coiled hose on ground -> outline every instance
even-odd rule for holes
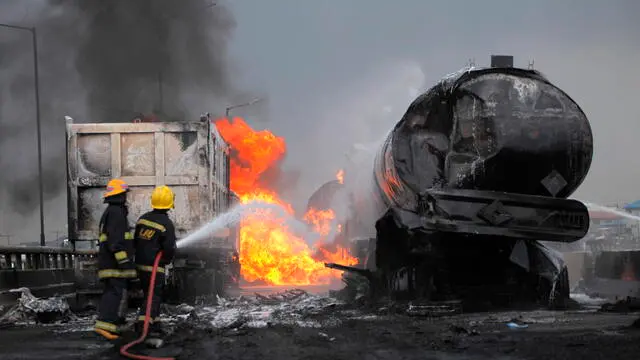
[[[144,360],[176,360],[171,357],[155,357],[132,354],[127,351],[134,346],[143,342],[148,334],[152,304],[157,271],[161,257],[162,258],[163,253],[161,250],[156,256],[154,262],[149,284],[148,293],[146,304],[145,316],[143,328],[143,331],[140,337],[132,342],[126,344],[120,348],[120,353],[121,355],[131,359]]]

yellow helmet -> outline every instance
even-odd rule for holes
[[[128,191],[128,185],[123,180],[119,179],[113,179],[108,182],[107,186],[106,191],[103,196],[105,198],[117,195],[125,192]]]
[[[157,209],[163,210],[170,209],[174,208],[174,200],[175,196],[172,190],[167,186],[163,185],[155,188],[151,196],[151,202],[152,208]]]

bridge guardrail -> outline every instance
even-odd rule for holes
[[[97,283],[95,271],[91,265],[94,261],[98,253],[94,250],[75,250],[64,248],[29,246],[0,246],[0,304],[13,303],[19,295],[9,290],[22,287],[28,287],[34,296],[41,297],[47,297],[57,295],[73,298],[79,289],[90,288]]]
[[[19,294],[9,291],[21,287],[29,288],[34,296],[44,298],[57,295],[66,297],[72,306],[84,307],[91,304],[95,305],[96,296],[102,293],[102,285],[97,276],[97,250],[74,250],[67,248],[28,246],[0,246],[0,305],[14,304]],[[199,249],[181,250],[176,255],[175,264],[167,292],[169,298],[174,297],[176,302],[183,301],[191,296],[222,293],[224,286],[236,282],[240,275],[239,263],[236,258],[231,264],[230,249]],[[139,299],[142,295],[140,291],[130,291],[130,299]],[[193,283],[208,284],[193,288]],[[195,269],[194,263],[199,264]],[[135,305],[135,301],[129,303]]]

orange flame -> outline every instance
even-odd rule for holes
[[[332,279],[340,278],[341,272],[326,268],[323,262],[336,262],[347,265],[357,265],[357,259],[349,254],[347,250],[337,245],[332,252],[322,244],[313,249],[300,237],[292,233],[287,224],[288,220],[270,209],[259,209],[245,217],[240,224],[240,256],[241,272],[244,279],[250,282],[262,281],[272,285],[301,285],[328,284]],[[225,118],[215,121],[217,129],[231,148],[231,190],[238,194],[241,203],[246,203],[256,200],[267,203],[280,205],[289,215],[295,215],[291,205],[281,200],[278,194],[261,181],[265,172],[277,166],[286,154],[286,144],[284,139],[275,135],[268,130],[256,131],[240,118],[230,120]],[[332,210],[310,211],[303,217],[322,238],[330,234],[331,222],[335,216]]]
[[[344,184],[344,170],[341,169],[337,172],[336,177],[336,178],[340,184]]]
[[[313,230],[317,233],[323,236],[327,236],[330,234],[332,227],[332,223],[335,218],[335,214],[332,209],[324,210],[318,210],[310,208],[304,216],[305,221],[313,226]]]

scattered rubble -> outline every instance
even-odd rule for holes
[[[61,297],[53,297],[46,299],[40,299],[34,296],[28,288],[23,287],[16,289],[9,290],[14,293],[21,293],[16,304],[0,317],[0,324],[14,324],[23,322],[50,323],[57,321],[67,321],[73,319],[74,317],[70,310],[69,305],[65,299]]]
[[[473,359],[477,360],[500,359],[564,359],[577,358],[586,360],[605,359],[636,359],[640,346],[640,330],[627,328],[636,317],[623,314],[605,314],[600,312],[522,311],[483,313],[471,313],[431,319],[395,313],[383,316],[376,316],[358,309],[345,309],[339,304],[331,309],[347,319],[340,326],[321,328],[298,327],[283,325],[261,328],[250,328],[245,325],[232,329],[215,329],[211,324],[211,318],[193,321],[176,321],[173,335],[166,337],[166,346],[158,350],[150,350],[141,345],[141,353],[152,356],[175,356],[179,359],[332,359],[339,360],[362,359],[447,359],[452,360]],[[3,359],[58,359],[62,360],[85,359],[120,359],[118,349],[90,334],[84,334],[79,331],[60,333],[55,329],[79,328],[77,324],[91,325],[88,317],[56,326],[33,326],[1,330],[0,352]],[[203,307],[171,306],[165,317],[168,321],[176,316],[203,312]],[[511,319],[528,323],[529,329],[511,331],[506,325]],[[363,321],[359,317],[376,319]],[[222,305],[210,307],[223,309]],[[132,333],[127,340],[135,338]],[[258,298],[251,296],[257,304]],[[131,312],[130,321],[135,318]]]
[[[614,303],[609,302],[601,305],[600,311],[605,312],[614,312],[625,313],[632,312],[640,310],[640,298],[628,297],[618,301]]]
[[[450,324],[449,332],[453,337],[478,335],[477,326],[492,326],[496,329],[506,326],[513,329],[521,329],[535,325],[554,326],[565,321],[561,313],[544,310],[521,312],[513,311],[485,314],[487,313],[466,314],[464,323],[458,320],[461,312],[458,302],[421,303],[417,302],[404,303],[390,301],[372,306],[360,306],[348,303],[326,295],[311,294],[301,289],[294,289],[268,295],[258,294],[233,298],[217,298],[216,303],[207,306],[182,304],[177,306],[164,304],[161,319],[167,333],[181,332],[185,330],[208,333],[216,333],[228,336],[239,336],[245,334],[248,330],[271,327],[304,328],[319,329],[319,336],[332,343],[336,338],[326,331],[357,321],[383,321],[400,316],[406,316],[408,321],[422,321],[431,318]],[[96,315],[92,312],[90,316],[76,315],[70,312],[68,303],[62,298],[37,299],[26,287],[14,291],[22,293],[17,303],[0,318],[0,324],[37,323],[59,324],[64,321],[66,326],[58,328],[55,332],[82,332],[91,330]],[[134,310],[129,317],[135,317]]]
[[[319,332],[318,335],[319,335],[323,338],[327,339],[329,342],[333,342],[336,338],[335,337],[331,337],[327,334],[322,332]]]
[[[163,320],[167,323],[175,323],[181,320],[197,321],[201,324],[205,324],[214,329],[257,328],[279,325],[285,325],[316,328],[338,326],[344,318],[349,318],[348,314],[344,314],[339,310],[346,308],[346,304],[336,299],[325,296],[310,294],[303,290],[294,289],[279,293],[268,295],[243,296],[233,299],[218,298],[217,305],[197,308],[187,305],[181,305],[167,311],[168,317]]]
[[[604,304],[608,302],[608,300],[603,298],[595,297],[590,296],[582,292],[575,291],[570,294],[571,299],[575,301],[584,308],[598,308]]]
[[[410,316],[427,316],[432,317],[445,316],[449,316],[462,313],[462,305],[460,301],[449,301],[447,302],[438,302],[419,304],[421,303],[416,304],[410,303],[407,308],[406,313]]]
[[[329,291],[329,295],[339,300],[351,303],[362,304],[366,302],[367,298],[371,293],[370,282],[367,278],[359,274],[347,272],[342,274],[342,280],[345,285],[344,289]]]

